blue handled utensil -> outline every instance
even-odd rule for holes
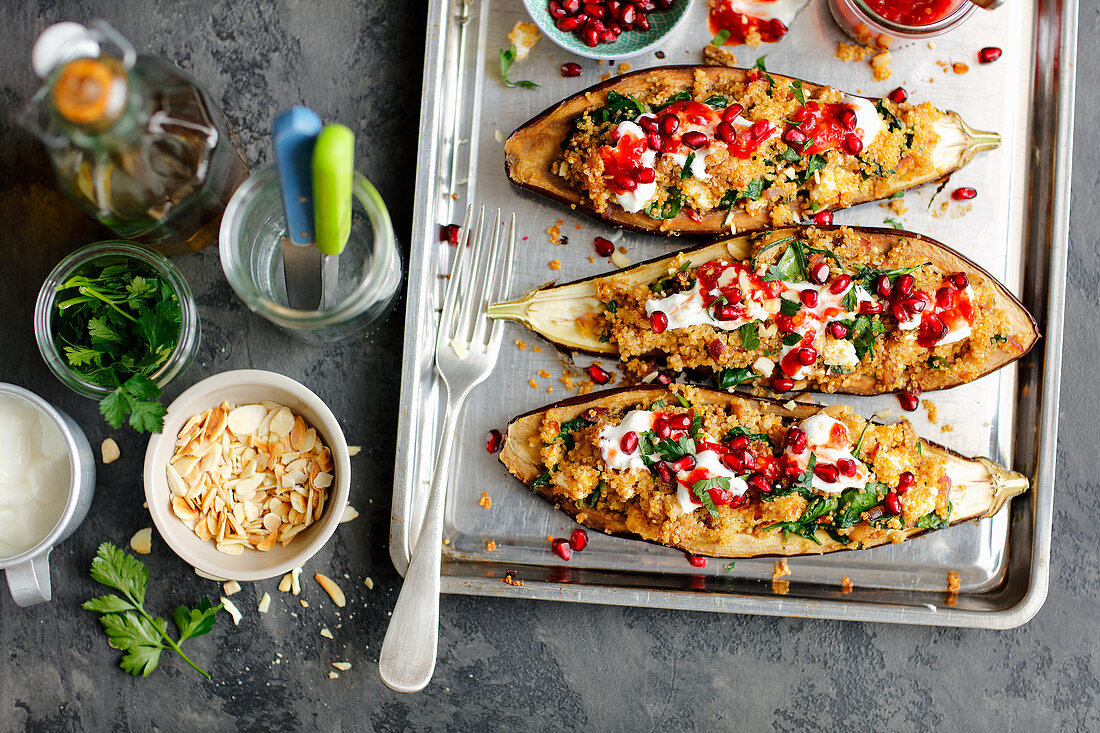
[[[272,139],[287,225],[288,236],[280,239],[288,306],[298,310],[316,310],[321,306],[322,284],[322,255],[315,245],[315,229],[311,165],[314,148],[322,127],[321,119],[314,110],[301,106],[295,106],[276,116],[273,126]]]

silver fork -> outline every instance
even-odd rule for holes
[[[504,243],[500,209],[488,225],[492,232],[486,237],[486,209],[482,205],[472,237],[468,228],[473,206],[467,208],[446,292],[437,336],[435,366],[447,389],[447,404],[434,473],[423,522],[402,587],[380,652],[379,673],[384,684],[398,692],[415,692],[424,688],[431,679],[437,656],[441,556],[444,501],[457,418],[472,388],[486,379],[496,365],[503,333],[503,321],[488,321],[486,306],[506,293],[512,276],[515,241],[515,216],[513,212],[508,231],[503,276],[497,279],[497,269]]]

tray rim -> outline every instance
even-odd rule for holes
[[[1055,118],[1051,148],[1051,209],[1047,234],[1050,250],[1044,330],[1043,365],[1035,488],[1030,495],[1034,517],[1027,590],[1013,606],[992,611],[893,604],[699,592],[685,590],[665,591],[526,580],[522,586],[506,585],[497,578],[476,578],[447,575],[449,560],[444,557],[441,591],[447,593],[523,598],[612,605],[794,617],[996,629],[1016,628],[1037,615],[1048,595],[1060,392],[1064,312],[1068,251],[1079,0],[1064,0],[1058,13],[1060,37],[1052,49],[1059,63],[1050,65],[1054,92],[1038,103],[1054,102]],[[428,148],[421,147],[415,187],[416,202],[412,226],[409,280],[429,265],[431,248],[414,246],[418,242],[430,242],[429,222],[421,213],[436,184],[440,96],[430,95],[421,109],[418,134]],[[409,566],[409,528],[404,519],[408,511],[407,486],[410,408],[417,403],[421,385],[407,374],[402,375],[390,532],[390,558],[402,576]],[[452,0],[429,0],[422,89],[437,88],[442,79],[444,49]],[[412,289],[406,301],[405,355],[416,347],[424,310]]]

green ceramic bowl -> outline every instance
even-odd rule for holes
[[[624,31],[615,42],[591,47],[585,45],[575,33],[558,30],[549,13],[548,0],[524,0],[526,9],[543,34],[558,46],[576,55],[593,59],[623,59],[641,54],[655,47],[682,22],[693,0],[676,0],[671,9],[652,12],[649,16],[651,26],[648,31]]]

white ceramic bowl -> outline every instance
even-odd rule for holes
[[[160,536],[176,554],[204,575],[223,580],[255,581],[279,576],[307,562],[329,539],[338,525],[350,492],[350,459],[345,437],[334,415],[324,402],[308,388],[293,379],[273,372],[258,370],[237,370],[215,375],[199,382],[182,393],[168,408],[162,433],[150,438],[144,464],[144,487],[150,513]],[[179,431],[190,417],[225,401],[235,405],[257,403],[266,400],[284,405],[314,428],[331,453],[334,465],[334,479],[321,518],[299,534],[285,547],[278,543],[267,553],[248,548],[240,555],[228,555],[218,551],[213,541],[203,541],[171,512],[166,470]]]

